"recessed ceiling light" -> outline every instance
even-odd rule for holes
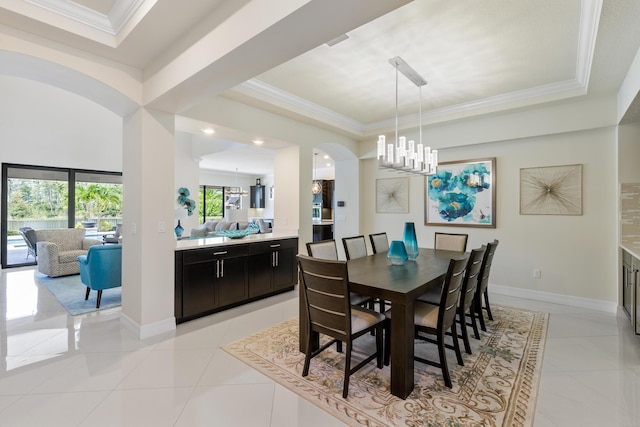
[[[329,156],[325,154],[324,157],[324,159],[329,159]]]
[[[331,163],[327,162],[326,165],[328,167],[332,166],[331,165]]]
[[[206,134],[209,135],[213,134],[216,132],[213,129],[209,128],[202,128],[201,131]]]
[[[257,145],[261,145],[265,142],[264,141],[256,139],[257,140],[253,140],[252,142]]]

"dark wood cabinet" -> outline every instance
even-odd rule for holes
[[[182,288],[182,317],[189,317],[217,308],[219,304],[213,278],[214,278],[219,261],[215,260],[198,261],[194,262],[185,260],[183,265],[182,282],[184,284]]]
[[[333,239],[333,224],[313,224],[313,241],[315,242],[317,241]]]
[[[323,209],[332,209],[333,207],[334,180],[322,180],[322,205]]]
[[[296,267],[295,262],[295,256],[297,252],[297,239],[286,239],[284,240],[272,241],[257,243],[250,246],[249,267],[249,297],[252,298],[275,292],[284,289],[289,288],[295,284],[296,277],[295,272]]]
[[[225,306],[244,301],[248,298],[247,263],[247,256],[238,257],[224,258],[220,260],[220,270],[219,275],[216,279],[216,284],[218,291],[219,306]]]
[[[633,307],[634,281],[633,256],[628,252],[623,250],[622,281],[623,306],[624,310],[629,317],[633,317]]]
[[[265,208],[265,186],[261,185],[254,186],[250,186],[250,208]]]
[[[211,312],[220,307],[232,304],[248,298],[247,263],[248,245],[234,245],[176,252],[176,295],[179,287],[180,298],[176,297],[176,301],[181,300],[180,308],[176,303],[176,317],[185,318],[190,318]]]
[[[640,334],[640,279],[639,275],[640,269],[640,260],[631,253],[622,249],[623,260],[622,258],[622,281],[623,309],[629,317],[636,334]]]
[[[209,247],[205,248],[176,251],[175,282],[175,317],[179,323],[219,311],[257,299],[288,290],[292,290],[297,280],[295,257],[297,253],[298,238],[273,240]]]

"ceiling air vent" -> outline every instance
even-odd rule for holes
[[[350,37],[346,34],[343,34],[331,40],[326,43],[327,46],[332,47],[337,44],[348,39]]]

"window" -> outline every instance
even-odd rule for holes
[[[224,216],[223,201],[224,187],[218,186],[208,186],[204,185],[199,187],[199,219],[201,224],[204,224],[206,221],[216,219],[221,220]]]
[[[78,227],[87,228],[87,235],[97,235],[115,229],[115,224],[122,221],[122,173],[112,172],[82,171],[73,169],[9,164],[2,164],[2,205],[1,262],[3,267],[13,267],[35,264],[35,259],[20,229],[27,227],[34,229],[48,229]]]

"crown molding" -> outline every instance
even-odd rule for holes
[[[602,0],[582,0],[581,16],[580,23],[578,43],[578,49],[576,61],[576,80],[584,85],[586,89],[588,85],[593,58],[596,44],[597,34],[602,7]]]
[[[111,23],[106,15],[84,6],[67,0],[26,0],[26,2],[61,16],[81,23],[92,28],[97,29],[111,35],[115,35]]]
[[[137,25],[144,16],[137,14],[138,10],[148,11],[158,0],[116,0],[108,14],[101,13],[92,9],[69,0],[24,0],[24,2],[3,2],[2,7],[17,13],[86,38],[109,46],[116,47],[121,39],[120,33],[134,18],[133,26]],[[75,26],[64,25],[70,21],[80,24]]]
[[[576,80],[566,80],[545,85],[476,100],[470,102],[432,109],[422,113],[422,124],[438,123],[481,114],[496,112],[548,102],[555,101],[586,94],[586,86]],[[365,134],[379,133],[396,127],[394,118],[362,126]],[[398,118],[399,127],[403,128],[415,126],[419,123],[419,114],[410,114]]]
[[[261,81],[257,79],[251,79],[242,83],[232,90],[234,91],[268,103],[323,122],[347,131],[358,134],[362,133],[364,127],[362,123],[343,115],[285,91]]]
[[[423,124],[436,123],[482,114],[553,101],[586,94],[586,84],[574,79],[498,95],[469,102],[430,110],[423,112],[422,117]],[[255,79],[251,79],[234,88],[235,91],[251,97],[322,122],[360,136],[365,136],[386,131],[395,127],[395,118],[366,124],[352,119]],[[414,114],[398,117],[398,123],[400,128],[415,126],[419,123],[419,114]]]
[[[578,45],[574,78],[544,85],[502,94],[455,105],[423,111],[422,118],[423,124],[442,122],[471,116],[538,104],[544,102],[555,101],[586,94],[595,47],[599,20],[602,7],[602,0],[582,0],[582,6],[579,26]],[[351,133],[360,136],[366,136],[395,128],[395,118],[366,124],[348,117],[279,89],[257,79],[250,79],[232,90],[250,97]],[[418,113],[399,117],[398,122],[401,127],[415,126],[419,121]]]

